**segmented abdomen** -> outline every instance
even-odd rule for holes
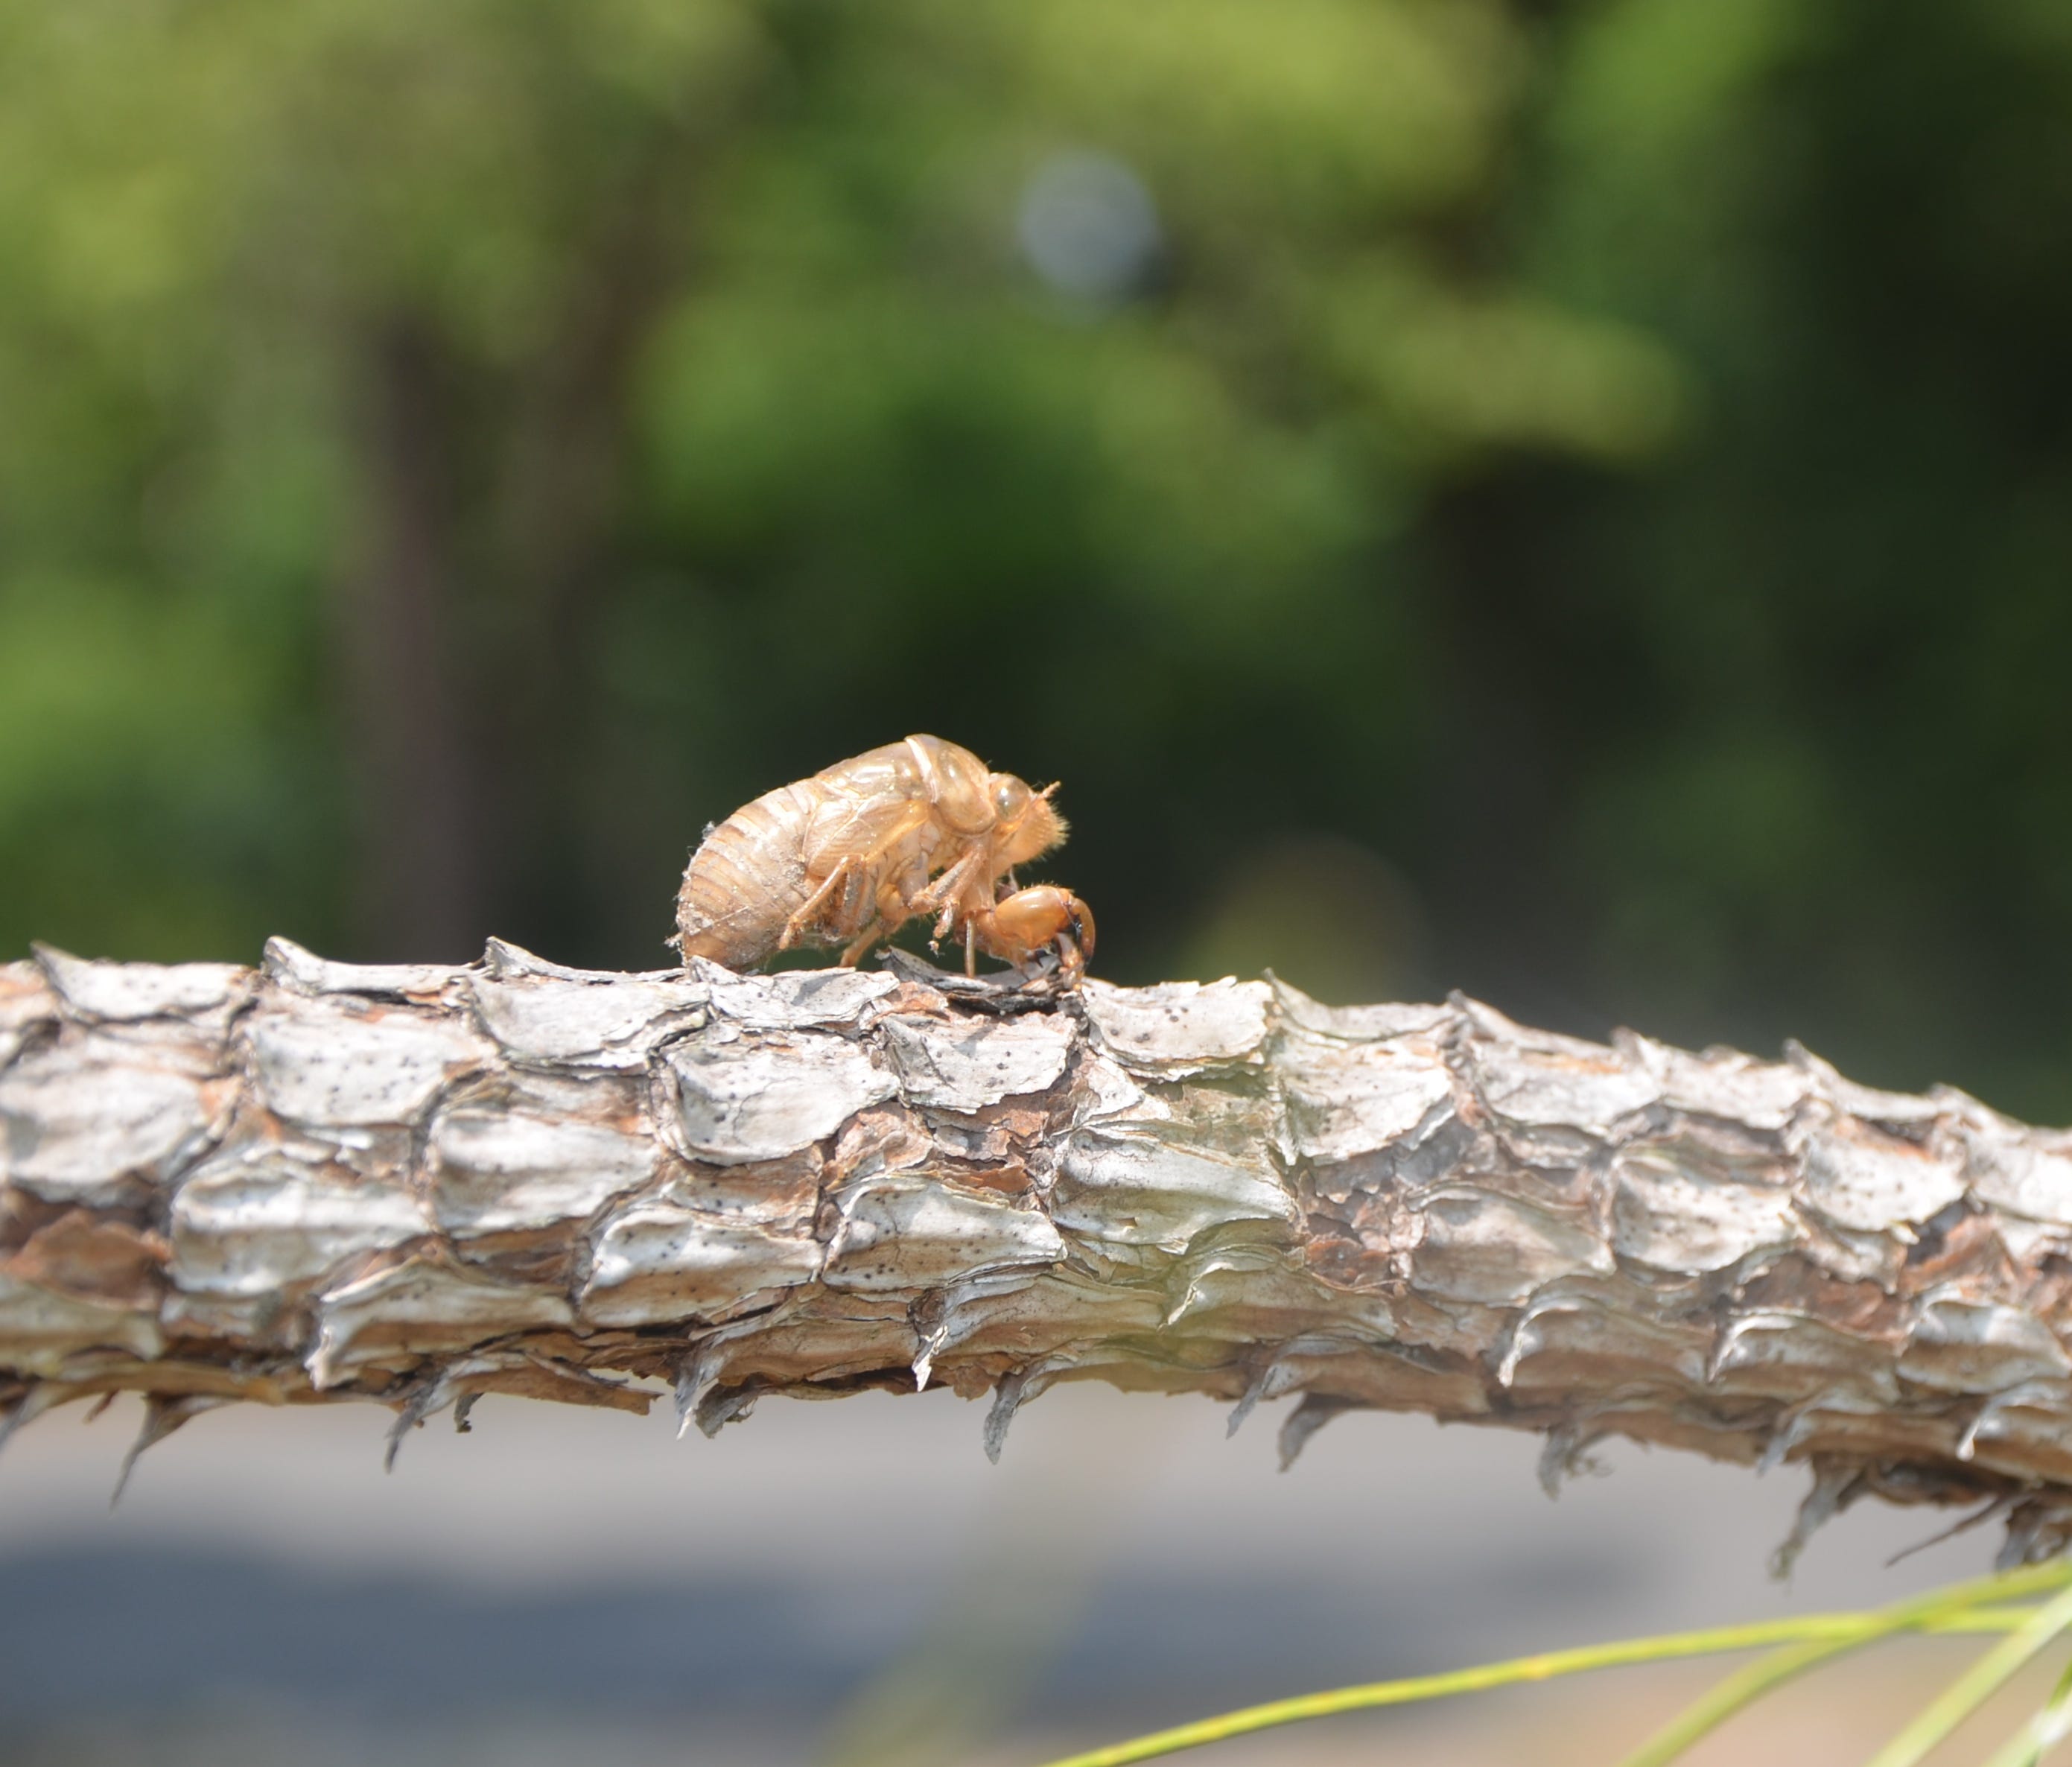
[[[708,836],[692,857],[680,891],[677,908],[678,942],[684,959],[700,955],[738,970],[748,968],[773,954],[788,918],[805,904],[810,894],[802,844],[812,813],[825,795],[826,787],[811,779],[773,790],[735,812]]]

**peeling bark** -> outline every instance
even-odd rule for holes
[[[684,1418],[711,1432],[769,1393],[828,1398],[871,1386],[993,1395],[984,1440],[995,1455],[1017,1407],[1067,1378],[1222,1396],[1237,1424],[1260,1399],[1301,1394],[1282,1431],[1286,1456],[1339,1411],[1374,1407],[1544,1431],[1550,1485],[1601,1437],[1618,1434],[1748,1464],[1806,1463],[1815,1475],[1807,1526],[1867,1493],[1907,1503],[1988,1502],[2008,1515],[2011,1557],[2058,1551],[2072,1530],[2072,1134],[2026,1128],[1947,1088],[1918,1098],[1866,1089],[1795,1046],[1776,1064],[1621,1036],[1609,1047],[1524,1028],[1473,1000],[1332,1010],[1277,983],[1011,988],[899,966],[744,978],[713,966],[629,976],[565,970],[499,942],[470,967],[335,964],[276,940],[262,969],[102,964],[46,951],[0,974],[0,1436],[57,1403],[128,1390],[147,1395],[144,1447],[213,1404],[376,1399],[397,1411],[397,1432],[491,1390],[641,1411],[668,1386]]]

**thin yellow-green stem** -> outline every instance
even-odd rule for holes
[[[2072,1575],[2065,1567],[2053,1565],[2035,1571],[2005,1574],[1945,1587],[1865,1615],[1864,1628],[1854,1636],[1795,1643],[1744,1666],[1724,1678],[1621,1761],[1618,1767],[1663,1767],[1737,1712],[1782,1683],[1839,1656],[1904,1630],[1971,1630],[1970,1625],[1950,1623],[1989,1617],[2004,1630],[2026,1622],[2028,1610],[1982,1609],[1979,1604],[2054,1586]]]
[[[1986,1767],[2038,1767],[2046,1753],[2072,1732],[2072,1662],[2068,1662],[2045,1705],[2037,1712],[2028,1725],[1991,1758]]]
[[[1915,1767],[2015,1673],[2072,1624],[2072,1589],[2067,1589],[2040,1607],[1956,1679],[1873,1758],[1868,1767]]]
[[[1823,1639],[1796,1644],[1774,1652],[1723,1678],[1620,1762],[1618,1767],[1663,1767],[1732,1716],[1781,1684],[1888,1633],[1881,1629],[1866,1628],[1857,1634],[1837,1639]]]
[[[1849,1641],[1884,1617],[1881,1610],[1799,1617],[1560,1650],[1428,1676],[1346,1687],[1241,1709],[1053,1761],[1046,1767],[1120,1767],[1275,1727],[1353,1711],[1377,1708],[1550,1678],[1602,1668],[1806,1641]],[[1915,1623],[1919,1630],[2004,1632],[2029,1624],[2028,1609],[1953,1612]],[[1980,1581],[1971,1597],[1974,1604],[2062,1584],[2072,1572],[2062,1566]]]

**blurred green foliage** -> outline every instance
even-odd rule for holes
[[[0,2],[0,941],[160,958],[251,955],[270,930],[346,955],[458,956],[491,930],[575,962],[660,963],[675,877],[701,826],[763,789],[911,729],[935,730],[1063,791],[1076,833],[1054,866],[1100,912],[1104,970],[1121,979],[1272,962],[1326,996],[1464,986],[1543,1021],[1773,1045],[1786,1032],[1889,1084],[1955,1078],[2016,1110],[2072,1117],[2072,15],[2059,0],[599,0]]]

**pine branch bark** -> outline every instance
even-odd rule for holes
[[[1281,1431],[1285,1456],[1338,1411],[1368,1406],[1544,1431],[1548,1483],[1613,1433],[1745,1463],[1805,1462],[1816,1476],[1804,1526],[1866,1493],[1905,1502],[1988,1501],[2008,1514],[2011,1557],[2058,1551],[2072,1522],[2072,1135],[2025,1127],[1945,1088],[1918,1098],[1864,1089],[1796,1047],[1777,1064],[1622,1036],[1608,1047],[1523,1028],[1474,1001],[1332,1010],[1274,982],[1010,989],[927,970],[605,974],[562,969],[499,942],[470,967],[342,966],[275,940],[263,968],[98,963],[47,951],[0,974],[0,1435],[56,1404],[127,1390],[147,1397],[147,1444],[213,1404],[376,1399],[397,1411],[397,1432],[488,1391],[644,1410],[661,1390],[709,1432],[772,1392],[809,1397],[935,1385],[993,1398],[984,1436],[994,1454],[1018,1406],[1067,1378],[1221,1396],[1240,1419],[1260,1398],[1301,1394]]]

